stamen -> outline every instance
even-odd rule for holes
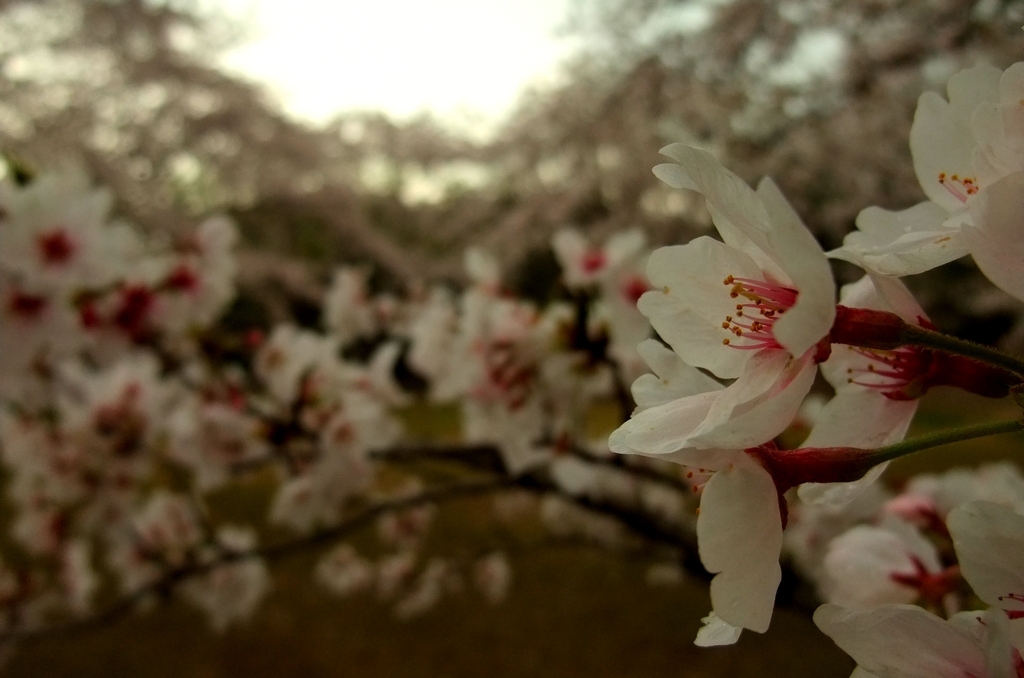
[[[869,361],[864,367],[847,368],[848,382],[879,391],[884,395],[891,397],[903,396],[906,388],[914,381],[927,372],[929,363],[927,356],[917,349],[907,346],[889,351],[851,347],[852,350]]]
[[[798,294],[796,290],[767,281],[736,277],[729,274],[722,283],[729,287],[729,297],[736,299],[743,298],[747,302],[735,304],[735,315],[727,315],[721,327],[733,335],[746,341],[742,344],[735,344],[729,339],[724,339],[722,344],[745,350],[760,350],[766,348],[781,348],[771,332],[774,322],[796,302]]]
[[[944,172],[938,173],[938,181],[949,193],[961,203],[965,203],[969,197],[974,195],[979,191],[979,187],[975,179],[971,177],[960,178],[957,174],[948,175]]]

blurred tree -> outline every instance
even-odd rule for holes
[[[489,140],[476,139],[426,116],[400,124],[378,113],[346,114],[317,130],[289,119],[254,85],[214,69],[216,53],[244,38],[244,30],[199,2],[145,0],[0,0],[0,146],[33,164],[50,165],[73,158],[125,200],[123,214],[145,227],[173,229],[186,213],[230,208],[253,245],[295,257],[314,256],[326,264],[341,259],[373,259],[400,285],[420,278],[461,277],[461,251],[470,242],[482,243],[511,263],[547,242],[553,230],[570,222],[601,234],[632,225],[644,226],[655,242],[684,241],[710,224],[701,200],[660,184],[650,173],[664,144],[685,140],[710,148],[748,181],[770,174],[827,246],[836,245],[864,206],[904,207],[921,199],[906,141],[915,101],[924,88],[938,88],[954,70],[980,61],[1007,67],[1024,49],[1024,2],[1005,0],[819,0],[811,3],[764,0],[576,0],[564,30],[582,45],[556,86],[529,91],[505,125]]]

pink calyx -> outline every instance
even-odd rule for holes
[[[787,525],[788,511],[785,495],[789,490],[807,482],[827,483],[840,482],[850,482],[860,479],[869,470],[880,462],[876,450],[846,447],[820,448],[801,448],[790,450],[781,450],[773,441],[760,446],[743,450],[768,472],[775,484],[783,527]]]

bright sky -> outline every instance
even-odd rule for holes
[[[566,40],[557,40],[554,34],[567,12],[569,0],[212,0],[237,15],[251,17],[256,27],[253,41],[227,55],[225,66],[266,83],[280,96],[288,112],[313,121],[322,121],[339,111],[349,109],[379,109],[399,118],[428,109],[444,117],[463,111],[480,114],[494,122],[506,113],[526,84],[553,79],[557,62],[571,49]]]

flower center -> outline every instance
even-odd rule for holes
[[[484,379],[473,391],[474,396],[485,402],[502,402],[512,411],[520,409],[527,401],[533,389],[536,375],[536,368],[512,341],[500,339],[485,344],[479,348],[484,366]]]
[[[186,292],[195,292],[199,286],[200,282],[199,275],[186,265],[180,264],[170,273],[165,281],[165,285],[170,289]]]
[[[726,338],[722,343],[737,349],[754,350],[769,348],[782,348],[772,335],[772,327],[780,316],[795,304],[799,291],[775,283],[745,278],[739,278],[729,275],[722,282],[730,288],[729,296],[735,299],[744,299],[746,303],[737,303],[735,307],[735,315],[727,315],[721,326],[737,338],[742,339],[746,343],[737,343],[736,339]]]
[[[888,396],[903,394],[904,389],[919,377],[927,373],[930,361],[925,353],[913,347],[905,346],[890,351],[850,347],[853,351],[868,359],[867,367],[848,368],[848,383],[856,384],[879,391]]]
[[[11,315],[20,317],[31,320],[39,317],[46,307],[48,301],[46,297],[31,294],[16,290],[11,293],[8,299],[8,311]]]
[[[959,567],[954,565],[939,572],[931,573],[917,556],[910,555],[910,559],[914,572],[910,573],[893,572],[888,576],[895,583],[915,589],[923,600],[933,605],[939,605],[945,596],[956,589],[961,579]]]
[[[64,265],[75,255],[76,245],[64,229],[59,228],[47,233],[40,234],[37,239],[40,254],[44,263],[51,265]]]
[[[592,274],[601,270],[605,265],[607,261],[607,257],[603,249],[593,249],[584,254],[581,261],[581,268],[585,273]]]
[[[948,175],[944,172],[938,173],[938,180],[940,184],[948,192],[961,203],[965,203],[969,197],[977,193],[979,189],[978,185],[975,179],[970,177],[961,177],[957,174]]]
[[[630,276],[622,285],[620,289],[623,298],[634,306],[638,303],[640,297],[651,288],[645,279],[639,276]]]

